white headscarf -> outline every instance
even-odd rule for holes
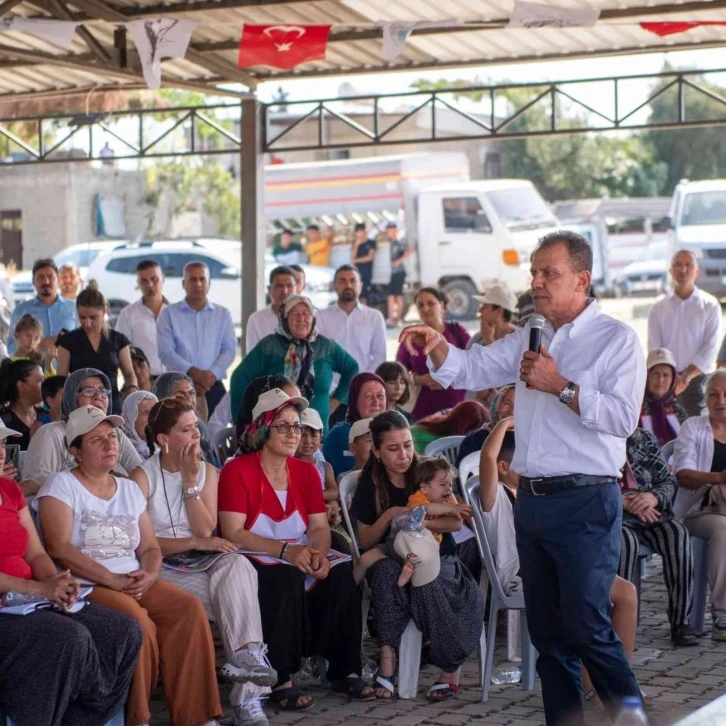
[[[148,445],[145,439],[139,436],[136,430],[136,423],[140,401],[149,400],[157,402],[157,396],[150,392],[146,391],[138,391],[131,394],[125,399],[122,409],[122,414],[124,421],[122,429],[133,445],[139,455],[145,460],[149,458],[150,454]]]

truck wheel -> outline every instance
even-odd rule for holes
[[[455,320],[474,320],[479,306],[473,298],[473,295],[477,294],[477,289],[469,280],[461,279],[457,279],[444,284],[442,288],[446,293],[449,298],[449,303],[447,310],[449,317]]]

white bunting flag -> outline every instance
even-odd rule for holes
[[[508,26],[512,28],[527,28],[550,27],[558,28],[569,27],[591,27],[595,25],[600,15],[600,10],[587,8],[566,8],[529,2],[522,0],[515,0],[512,14]]]
[[[383,40],[383,48],[382,55],[383,59],[390,62],[399,56],[403,51],[407,41],[413,29],[430,28],[442,28],[460,25],[460,21],[453,19],[446,19],[438,21],[425,21],[405,22],[403,21],[381,22],[377,24],[382,28]]]
[[[46,41],[66,50],[70,49],[76,29],[80,23],[73,21],[50,20],[15,17],[13,18],[0,20],[0,32],[8,32],[6,31],[25,33],[34,35]]]
[[[158,89],[161,85],[161,60],[165,58],[183,58],[186,53],[192,32],[197,25],[195,21],[180,19],[170,19],[143,20],[132,21],[125,24],[138,52],[145,80],[150,89]]]

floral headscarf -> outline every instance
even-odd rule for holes
[[[269,437],[270,427],[273,422],[281,410],[288,406],[292,406],[301,414],[301,406],[293,401],[282,404],[278,408],[263,413],[246,426],[240,440],[240,444],[239,453],[247,453],[259,451],[261,450]]]
[[[299,387],[302,397],[310,399],[314,392],[314,373],[313,369],[314,355],[312,345],[317,339],[318,335],[315,325],[315,317],[313,321],[311,331],[305,339],[295,339],[290,330],[287,318],[294,307],[301,303],[306,305],[314,317],[314,308],[310,300],[303,296],[293,295],[285,301],[280,312],[276,333],[283,338],[290,342],[285,356],[283,374]]]
[[[150,453],[149,448],[145,439],[139,436],[136,430],[136,421],[138,417],[139,404],[144,400],[158,401],[157,396],[150,392],[146,391],[138,391],[131,394],[125,399],[122,409],[122,414],[124,421],[122,428],[123,431],[143,460],[149,459]]]

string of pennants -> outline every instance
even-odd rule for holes
[[[243,23],[237,67],[244,68],[261,65],[286,71],[306,62],[324,59],[332,24],[255,24]],[[519,0],[515,0],[513,10],[508,22],[463,23],[455,19],[411,22],[403,21],[383,21],[371,25],[381,28],[383,41],[382,58],[389,62],[400,56],[411,33],[419,29],[463,27],[482,28],[560,28],[595,27],[601,11],[588,8],[565,8]],[[161,86],[161,61],[166,58],[184,58],[195,27],[209,25],[186,19],[161,18],[152,20],[137,20],[117,24],[125,27],[137,49],[145,80],[152,90]],[[76,29],[83,22],[14,17],[0,20],[0,32],[17,32],[31,34],[66,50],[70,49]],[[660,37],[665,37],[705,26],[726,26],[726,21],[697,21],[618,23],[609,22],[608,25],[635,25]]]

